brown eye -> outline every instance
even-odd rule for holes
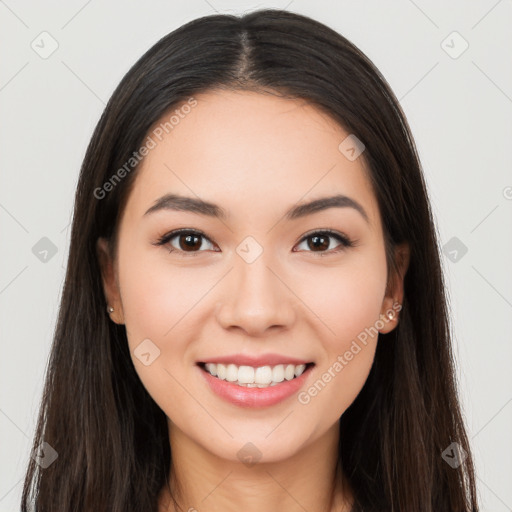
[[[202,252],[207,249],[201,249],[205,240],[212,245],[213,245],[203,233],[191,230],[178,230],[167,234],[158,240],[155,245],[165,245],[169,250],[169,252],[188,253],[192,255]]]
[[[179,249],[186,251],[192,251],[196,249],[200,249],[202,244],[201,236],[194,234],[179,234],[177,236]]]
[[[308,243],[308,247],[312,249],[312,250],[317,249],[322,249],[327,250],[329,247],[330,243],[329,238],[331,237],[324,235],[316,235],[306,238],[311,241],[311,243]]]
[[[213,244],[203,233],[193,230],[184,229],[180,230],[176,230],[165,235],[154,244],[166,246],[171,253],[175,252],[184,254],[195,255],[206,250],[203,246],[204,241],[212,245],[213,251]],[[327,230],[314,232],[305,236],[300,243],[306,243],[306,252],[318,253],[322,256],[326,254],[336,253],[346,248],[355,246],[355,243],[345,236],[339,233]],[[331,247],[331,240],[337,240],[339,243],[337,247]]]
[[[301,241],[301,244],[305,242],[308,249],[307,252],[320,253],[321,256],[325,253],[333,253],[338,252],[348,247],[356,245],[347,237],[335,232],[329,231],[318,231],[305,236]],[[337,247],[328,249],[331,245],[331,239],[338,240],[339,244]]]

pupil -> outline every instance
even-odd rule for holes
[[[311,239],[313,242],[313,247],[327,249],[329,244],[328,239],[329,238],[323,235],[321,236],[315,236],[311,237]],[[327,240],[327,243],[325,243],[318,245],[318,241],[320,240],[323,239],[324,241]]]
[[[186,242],[186,243],[185,247],[190,249],[190,248],[194,249],[195,248],[200,248],[200,241],[198,245],[197,242],[198,239],[199,241],[199,237],[197,235],[193,235],[189,234],[190,235],[182,235],[182,238],[185,238]],[[188,245],[194,237],[196,239],[196,244]]]

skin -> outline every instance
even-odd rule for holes
[[[183,510],[303,511],[316,512],[349,510],[351,488],[331,484],[336,469],[339,419],[364,386],[374,358],[378,335],[372,336],[347,365],[307,404],[300,404],[295,395],[271,407],[245,409],[227,402],[210,391],[195,362],[215,355],[280,353],[316,363],[302,390],[306,390],[346,352],[362,330],[375,324],[403,295],[403,280],[409,261],[409,246],[396,247],[401,271],[397,276],[387,276],[383,233],[379,210],[362,157],[350,162],[337,147],[349,134],[329,117],[304,101],[251,92],[211,91],[195,97],[198,103],[148,154],[137,171],[136,181],[120,220],[117,259],[110,258],[105,239],[97,240],[106,300],[114,309],[110,320],[125,325],[134,366],[148,392],[167,415],[173,462],[171,489],[178,480],[184,489],[177,500]],[[161,195],[170,192],[204,199],[224,207],[230,216],[224,221],[189,212],[165,210],[143,215]],[[346,194],[361,204],[368,214],[369,223],[353,208],[332,208],[290,221],[282,218],[289,207],[335,193]],[[154,246],[159,237],[181,227],[203,231],[193,254],[179,235],[165,246]],[[306,233],[327,228],[348,236],[357,246],[344,248],[336,238],[327,238],[325,247],[318,249],[304,237]],[[264,249],[260,257],[250,264],[238,255],[236,248],[249,235]],[[132,353],[148,337],[160,349],[160,355],[147,367]],[[258,463],[249,467],[239,461],[237,452],[250,441],[262,454]],[[159,501],[162,510],[171,510],[168,493],[163,489]],[[383,334],[397,327],[398,315],[378,330]]]

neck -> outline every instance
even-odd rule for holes
[[[285,460],[247,465],[239,461],[221,458],[193,440],[175,426],[169,424],[172,459],[169,487],[179,507],[174,504],[168,489],[163,489],[159,501],[161,511],[173,512],[178,510],[190,512],[205,510],[220,510],[226,512],[243,510],[247,512],[276,512],[284,510],[291,512],[349,512],[351,495],[347,485],[342,482],[343,477],[338,461],[339,424],[337,422],[329,431]]]

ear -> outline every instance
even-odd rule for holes
[[[100,268],[105,298],[108,306],[114,308],[114,312],[108,313],[111,320],[118,324],[124,324],[124,317],[120,295],[119,288],[115,271],[114,262],[111,256],[108,240],[104,238],[98,238],[96,246],[97,255]]]
[[[401,310],[404,294],[404,278],[409,266],[410,258],[410,246],[406,243],[398,245],[395,249],[395,260],[397,264],[397,272],[390,277],[386,290],[386,294],[383,301],[380,315],[380,319],[384,322],[384,326],[378,332],[385,334],[393,330],[398,324],[399,311]]]

